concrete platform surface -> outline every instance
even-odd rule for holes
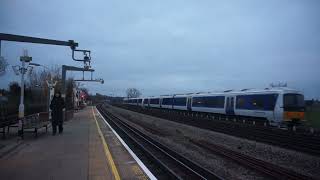
[[[57,179],[61,180],[68,179],[75,179],[79,180],[83,179],[97,179],[101,180],[118,179],[148,179],[136,162],[117,140],[109,128],[104,125],[102,119],[95,108],[89,107],[75,114],[73,119],[64,123],[64,132],[55,136],[51,136],[51,130],[46,134],[40,134],[38,138],[34,139],[31,134],[20,146],[4,156],[0,160],[0,179],[7,180],[29,179],[38,180],[48,179],[52,180]]]

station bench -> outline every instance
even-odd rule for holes
[[[47,112],[40,112],[42,113],[33,114],[25,117],[21,119],[20,120],[22,128],[19,134],[23,139],[24,137],[24,133],[26,132],[30,132],[35,133],[35,137],[37,137],[38,133],[38,129],[42,128],[46,128],[46,133],[48,128],[50,124],[49,118]],[[17,115],[10,115],[12,116],[1,117],[0,120],[0,133],[2,133],[2,138],[4,139],[6,138],[6,134],[9,134],[11,126],[16,128],[19,127],[19,119]],[[27,131],[25,130],[30,130],[28,129],[32,129],[35,131]]]
[[[45,128],[47,133],[48,127],[50,124],[49,118],[48,117],[48,113],[38,113],[36,114],[30,115],[25,117],[21,119],[22,126],[21,130],[21,134],[22,140],[24,137],[24,133],[31,132],[31,133],[35,133],[35,137],[39,136],[38,135],[38,129]],[[33,129],[33,131],[25,131],[27,130],[31,130],[29,129]]]
[[[1,134],[2,132],[2,138],[5,139],[6,135],[6,133],[8,133],[9,133],[10,129],[10,127],[18,127],[14,125],[18,123],[18,116],[16,115],[9,115],[11,116],[1,117],[0,120],[0,129],[3,131],[0,131]],[[6,131],[6,127],[7,128],[7,132]]]

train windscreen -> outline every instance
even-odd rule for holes
[[[288,94],[284,94],[283,102],[284,106],[284,110],[287,111],[295,111],[299,110],[300,111],[304,111],[305,104],[304,100],[304,96],[300,94],[296,94],[290,93]]]

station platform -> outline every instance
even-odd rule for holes
[[[64,123],[64,133],[52,136],[50,128],[49,133],[39,132],[38,138],[34,138],[31,134],[25,137],[25,140],[19,142],[19,146],[10,152],[0,158],[0,179],[13,180],[27,179],[40,180],[46,179],[55,180],[74,179],[81,180],[90,179],[94,180],[127,179],[150,179],[146,174],[146,169],[128,150],[120,141],[111,129],[105,123],[102,117],[97,111],[95,107],[88,107],[76,113],[72,119]]]

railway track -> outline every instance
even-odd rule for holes
[[[202,167],[196,163],[184,157],[168,147],[162,144],[148,136],[139,130],[131,126],[114,115],[101,106],[96,106],[102,115],[106,118],[108,122],[126,142],[135,152],[140,158],[151,170],[157,178],[162,179],[222,179],[222,178],[210,171]]]
[[[195,141],[191,140],[189,141],[213,153],[234,161],[242,165],[250,168],[260,172],[266,175],[275,179],[288,179],[297,180],[312,179],[312,178],[281,167],[268,162],[257,159],[243,154],[235,151],[233,151],[218,145],[212,144],[202,141]]]
[[[140,108],[140,109],[134,108],[123,107],[119,106],[122,108],[140,113],[144,113],[145,114],[162,118],[172,121],[189,125],[204,129],[210,130],[239,137],[266,143],[289,149],[314,155],[320,156],[320,136],[310,136],[283,131],[265,127],[258,127],[252,126],[245,124],[239,123],[235,123],[228,121],[216,120],[209,116],[188,116],[174,112],[169,111],[165,113],[159,110],[151,111]]]
[[[290,179],[297,180],[312,179],[312,178],[295,172],[291,170],[281,167],[265,161],[260,160],[244,154],[234,151],[218,145],[209,143],[205,141],[201,141],[190,139],[189,138],[189,142],[194,144],[198,146],[211,153],[221,156],[227,160],[231,160],[245,167],[247,167],[253,170],[261,173],[270,178],[275,179]],[[136,129],[126,123],[122,121],[117,117],[109,112],[105,111],[102,107],[100,110],[106,118],[115,120],[125,124],[131,128]],[[193,175],[194,174],[189,175],[184,173],[178,177],[181,179],[198,179],[200,178]],[[170,167],[174,169],[179,169],[178,172],[185,171],[176,166],[176,162],[166,167],[172,166]],[[159,144],[165,147],[163,150],[167,152],[173,151],[166,146]],[[207,179],[217,179],[212,177],[206,178],[208,176],[201,176],[202,178]],[[145,129],[150,128],[142,125],[144,124],[139,124],[141,126]],[[170,174],[170,178],[178,179],[177,176],[171,176]],[[162,177],[163,179],[167,179],[169,177]],[[166,159],[161,156],[157,156],[162,158],[160,159]],[[154,141],[156,145],[160,143]],[[182,161],[184,164],[189,164],[183,161]],[[144,135],[145,136],[143,132],[138,132]],[[196,169],[192,171],[197,172]],[[147,135],[146,138],[150,139]],[[179,157],[174,159],[180,159]],[[195,164],[192,161],[191,164]],[[200,167],[198,164],[198,168]],[[145,156],[145,154],[142,155]],[[142,147],[137,147],[140,148]]]

